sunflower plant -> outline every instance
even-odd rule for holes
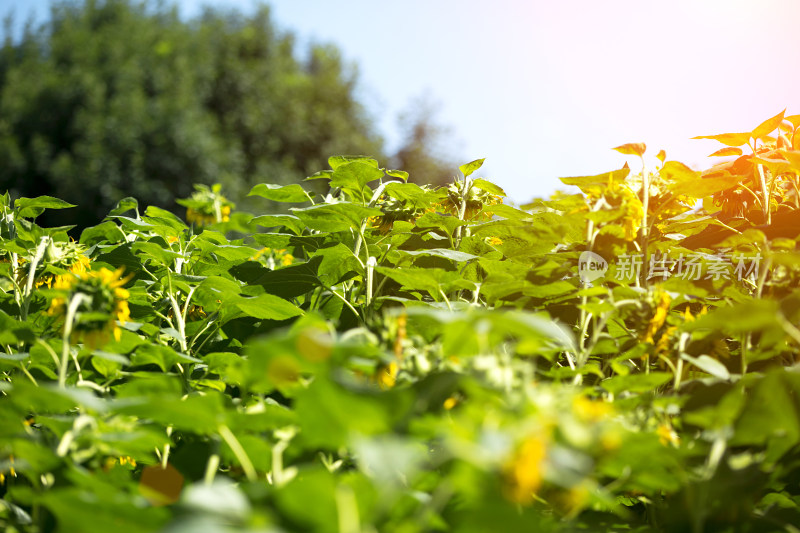
[[[240,531],[789,531],[800,519],[797,350],[800,345],[798,270],[798,117],[781,113],[746,133],[709,136],[727,146],[713,156],[736,158],[700,172],[658,153],[656,165],[647,165],[644,143],[626,143],[615,148],[635,166],[561,180],[572,190],[516,207],[490,179],[477,178],[483,159],[463,164],[452,184],[437,188],[407,182],[408,175],[367,156],[335,156],[315,175],[317,195],[300,184],[257,184],[249,193],[259,213],[235,212],[219,186],[198,186],[180,214],[125,198],[93,228],[42,227],[36,223],[43,210],[71,207],[57,198],[1,198],[0,223],[0,529],[16,532],[201,530]]]

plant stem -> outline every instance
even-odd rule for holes
[[[240,463],[248,480],[252,482],[257,480],[257,474],[250,459],[242,446],[228,427],[223,424],[218,427],[218,431],[223,440],[226,442]]]
[[[70,338],[73,330],[76,313],[78,308],[86,297],[83,293],[75,293],[68,304],[62,336],[62,351],[59,369],[59,388],[65,388],[67,371],[70,349]]]

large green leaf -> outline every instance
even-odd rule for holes
[[[752,131],[751,136],[755,139],[762,139],[778,128],[784,119],[785,109],[773,117],[764,121]]]
[[[648,374],[630,374],[626,376],[615,376],[602,381],[600,385],[605,389],[613,394],[618,395],[624,393],[641,393],[648,392],[668,382],[672,378],[672,374],[668,372],[651,372]]]
[[[372,165],[361,161],[354,161],[335,167],[329,186],[333,187],[346,188],[359,193],[366,187],[367,183],[380,179],[384,176],[384,172]]]
[[[427,291],[435,301],[442,301],[441,292],[447,293],[456,289],[462,289],[473,290],[475,287],[473,283],[465,279],[457,272],[434,268],[410,268],[396,269],[385,267],[376,267],[376,271],[392,279],[408,290]]]
[[[301,203],[309,201],[310,197],[314,193],[307,193],[300,184],[292,184],[283,186],[279,185],[262,183],[254,186],[248,194],[248,196],[260,196],[270,200],[280,202]]]
[[[713,135],[691,137],[694,139],[708,139],[715,140],[727,146],[734,147],[738,147],[747,144],[751,137],[751,132],[743,132],[739,133],[729,133]]]
[[[234,277],[251,286],[256,285],[261,286],[267,293],[289,299],[298,297],[311,291],[320,285],[318,270],[324,259],[324,254],[313,257],[307,262],[275,270],[270,270],[255,262],[246,262],[231,268],[230,272]]]
[[[247,315],[256,318],[266,320],[284,320],[304,314],[302,310],[293,304],[282,298],[271,294],[261,294],[254,297],[241,297],[236,300],[235,305],[238,309]]]
[[[465,178],[469,177],[472,173],[479,169],[483,165],[485,158],[481,159],[477,159],[465,164],[459,166],[459,170],[461,171]]]
[[[377,169],[378,167],[378,161],[371,157],[362,155],[338,155],[329,157],[328,162],[330,166],[334,171],[341,167],[350,163],[357,162],[362,163]]]
[[[682,163],[675,161],[667,161],[661,169],[661,176],[667,180],[669,189],[675,196],[680,196],[685,195],[694,198],[702,198],[733,187],[738,184],[741,178],[736,176],[706,177],[701,177],[699,172],[691,170]]]
[[[34,198],[27,198],[23,197],[15,200],[14,205],[18,212],[18,217],[36,217],[45,209],[62,209],[76,207],[76,206],[60,199],[49,196],[41,196]]]
[[[304,223],[310,228],[318,231],[335,232],[357,230],[365,219],[384,215],[380,209],[366,207],[353,203],[342,202],[334,204],[320,204],[304,208],[292,208],[292,212]]]
[[[573,185],[578,187],[585,192],[587,187],[603,186],[608,184],[610,180],[615,183],[622,182],[630,173],[630,168],[623,168],[609,172],[591,176],[569,177],[563,177],[559,178],[565,185]]]
[[[131,366],[143,366],[151,364],[155,364],[164,372],[169,371],[175,364],[182,363],[197,363],[201,362],[199,359],[183,354],[176,352],[170,347],[158,344],[145,344],[136,348],[131,357]]]
[[[628,143],[614,148],[613,149],[618,152],[627,155],[632,155],[643,156],[646,150],[646,147],[645,143]]]

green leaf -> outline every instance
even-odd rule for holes
[[[305,225],[303,223],[298,217],[291,215],[265,215],[256,217],[252,221],[252,223],[261,226],[270,228],[275,227],[285,227],[297,235],[301,235],[305,229]]]
[[[179,233],[188,228],[186,224],[179,218],[171,212],[161,208],[152,205],[147,207],[145,214],[149,221],[157,226],[163,225],[175,230]]]
[[[113,221],[105,221],[98,225],[84,229],[81,233],[79,243],[89,246],[105,242],[110,243],[117,243],[124,240],[124,235],[118,226]]]
[[[22,197],[15,200],[14,205],[18,218],[35,218],[39,215],[46,209],[62,209],[75,207],[75,205],[54,197],[48,196],[42,196],[34,198],[28,198]]]
[[[743,152],[740,147],[725,147],[716,151],[709,155],[709,157],[737,156],[741,156]]]
[[[5,345],[15,345],[18,341],[32,343],[36,342],[36,337],[28,324],[22,322],[15,319],[0,309],[0,344]]]
[[[171,517],[166,507],[143,507],[140,503],[140,497],[126,494],[121,490],[116,490],[113,486],[104,483],[93,490],[85,487],[73,486],[62,487],[42,494],[38,502],[52,513],[62,531],[80,531],[86,533],[105,533],[111,531],[118,533],[144,533],[162,529]],[[98,480],[83,479],[82,483],[100,485]]]
[[[253,187],[247,196],[260,196],[270,200],[279,202],[302,203],[310,200],[309,196],[300,184],[291,184],[285,186],[261,183]]]
[[[645,143],[629,143],[613,148],[617,152],[627,155],[643,156],[646,150],[646,146]]]
[[[408,290],[419,290],[428,292],[435,301],[442,301],[440,291],[446,293],[459,288],[470,290],[474,289],[473,283],[461,277],[460,273],[436,268],[405,268],[401,269],[384,267],[375,267],[376,271],[392,279]]]
[[[138,211],[138,202],[135,198],[131,197],[126,197],[119,201],[113,209],[109,212],[109,216],[116,216],[124,214],[130,211]]]
[[[742,132],[740,133],[729,133],[714,135],[692,137],[692,139],[708,139],[715,140],[727,146],[734,147],[738,147],[747,144],[751,137],[751,132]]]
[[[394,177],[402,180],[405,182],[408,180],[409,174],[408,172],[399,170],[387,170],[385,171],[387,176]]]
[[[146,344],[137,347],[131,358],[130,362],[132,366],[143,366],[151,364],[155,364],[164,372],[169,371],[176,363],[198,363],[202,360],[176,352],[170,347],[158,344]]]
[[[778,128],[784,119],[785,109],[783,111],[771,118],[763,122],[753,130],[751,134],[754,139],[762,139]]]
[[[361,195],[368,182],[380,179],[385,175],[383,171],[369,164],[359,161],[355,161],[340,166],[335,169],[331,178],[330,186],[348,189]]]
[[[734,176],[710,177],[701,177],[700,173],[692,170],[682,163],[675,161],[667,161],[661,169],[661,176],[668,181],[669,190],[676,196],[686,195],[695,198],[702,198],[733,187],[738,184],[741,178]]]
[[[695,358],[687,354],[681,354],[681,358],[689,362],[699,369],[715,377],[726,381],[730,379],[730,374],[726,367],[720,362],[707,355],[701,355]]]
[[[426,190],[414,183],[408,183],[388,182],[383,190],[385,194],[393,198],[406,202],[415,208],[422,209],[429,207],[432,202],[437,199],[438,195],[431,191]]]
[[[493,195],[504,197],[506,196],[505,191],[500,187],[495,184],[488,181],[484,179],[478,178],[473,181],[472,186],[473,187]]]
[[[615,376],[607,379],[600,382],[600,385],[608,391],[616,395],[626,392],[631,393],[641,393],[648,392],[666,383],[671,380],[672,374],[668,372],[652,372],[648,374],[632,374],[625,376]]]
[[[268,293],[288,299],[299,297],[317,288],[320,284],[318,272],[326,254],[322,254],[311,258],[306,262],[272,271],[256,262],[246,262],[231,268],[230,272],[234,277],[251,286],[256,285],[262,287]]]
[[[213,434],[224,420],[224,396],[210,390],[202,395],[197,394],[180,397],[162,394],[158,395],[153,394],[146,397],[126,398],[114,405],[114,411],[123,414],[133,415],[158,422],[166,426],[170,426],[196,434]]]
[[[283,320],[302,315],[303,311],[299,308],[286,300],[271,294],[262,294],[255,297],[242,297],[237,299],[235,306],[246,315],[263,320]]]
[[[735,426],[735,432],[730,442],[731,446],[771,444],[771,454],[774,460],[800,441],[800,402],[796,393],[800,388],[800,377],[797,373],[780,367],[771,371],[758,381],[749,393],[740,417]]]
[[[400,254],[413,256],[424,255],[444,258],[459,262],[468,261],[478,259],[478,256],[471,254],[444,248],[431,248],[433,249],[411,250],[401,250]]]
[[[694,321],[683,324],[683,330],[690,331],[709,329],[715,331],[734,333],[745,333],[776,327],[775,315],[779,312],[779,303],[773,300],[752,300],[732,306],[720,307],[703,315],[697,317]]]
[[[158,264],[166,266],[172,265],[175,259],[181,257],[181,254],[174,252],[159,245],[154,242],[137,240],[137,241],[131,244],[131,251],[135,254],[139,255],[139,254],[151,259],[154,259]]]
[[[315,173],[310,176],[306,177],[304,181],[307,181],[321,179],[330,179],[333,173],[333,170],[322,170]]]
[[[461,171],[465,178],[469,177],[473,172],[477,170],[484,164],[485,158],[481,159],[478,159],[465,164],[459,166],[459,170]]]
[[[301,436],[306,445],[328,449],[335,449],[348,443],[351,437],[385,433],[391,428],[391,419],[385,402],[381,402],[376,394],[355,394],[325,379],[317,379],[307,389],[298,393],[295,399],[296,410],[301,427]]]
[[[630,172],[630,168],[623,168],[617,170],[591,176],[569,177],[563,177],[559,178],[564,184],[577,186],[585,192],[584,188],[594,186],[604,186],[608,184],[610,178],[613,182],[618,183],[623,182]]]
[[[444,215],[437,213],[427,213],[415,221],[418,228],[434,228],[441,229],[446,235],[451,236],[457,227],[469,225],[469,223],[451,215]]]
[[[376,169],[378,168],[378,162],[372,157],[361,155],[340,155],[329,157],[328,161],[329,165],[334,171],[343,166],[353,162],[363,163]]]
[[[350,248],[342,243],[339,243],[332,247],[322,248],[314,252],[313,258],[322,257],[322,261],[319,267],[317,274],[321,282],[328,287],[339,284],[346,279],[355,275],[363,274],[363,269]]]
[[[292,208],[291,211],[304,223],[310,228],[319,231],[336,232],[354,230],[358,230],[363,220],[372,217],[384,215],[380,209],[371,208],[352,203],[342,202],[334,204],[320,204],[304,208]]]

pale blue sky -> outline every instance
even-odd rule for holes
[[[668,156],[700,169],[713,163],[705,156],[718,148],[713,141],[688,140],[692,136],[748,130],[787,107],[787,114],[800,114],[799,89],[800,36],[794,27],[800,19],[800,3],[796,0],[565,0],[555,1],[405,0],[401,2],[306,0],[275,0],[270,3],[278,26],[296,32],[302,45],[310,40],[338,44],[346,58],[359,64],[362,97],[391,148],[397,143],[397,116],[418,96],[427,92],[439,103],[438,121],[451,127],[452,137],[447,139],[450,152],[465,161],[486,156],[487,160],[480,174],[504,187],[514,201],[523,202],[562,187],[557,177],[599,173],[620,167],[625,158],[610,149],[625,142],[646,142],[650,156],[665,148]],[[253,10],[256,0],[177,0],[183,15],[192,16],[205,4]],[[46,17],[49,0],[0,0],[0,13],[15,5],[19,15],[33,10]]]

